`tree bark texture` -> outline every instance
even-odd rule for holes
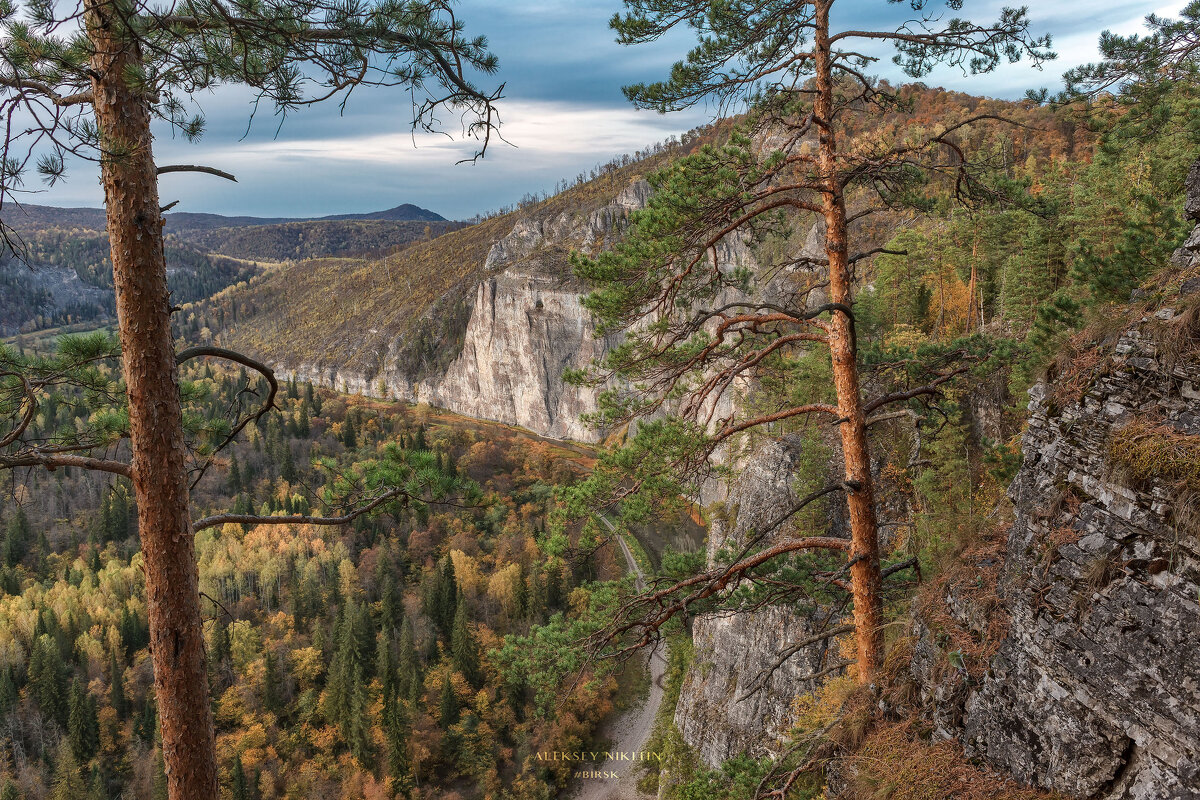
[[[156,695],[169,800],[216,800],[218,793],[213,722],[209,702],[196,560],[190,516],[181,403],[172,332],[159,198],[151,135],[151,97],[132,80],[141,65],[139,48],[126,37],[116,6],[103,0],[86,0],[86,30],[96,52],[92,58],[95,119],[101,135],[101,174],[105,198],[122,357],[129,407],[133,483],[143,555]]]
[[[835,311],[830,322],[829,344],[839,415],[846,482],[853,489],[846,491],[851,532],[850,569],[856,632],[858,681],[871,684],[882,658],[882,583],[873,480],[865,414],[859,380],[853,319],[843,312]],[[822,198],[825,224],[825,249],[828,260],[831,301],[852,308],[853,297],[847,239],[847,218],[844,193],[838,174],[836,137],[832,128],[834,95],[829,28],[830,0],[825,0],[816,6],[815,63],[816,92],[814,112],[818,129],[818,165],[825,182]]]

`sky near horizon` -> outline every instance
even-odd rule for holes
[[[155,146],[158,163],[203,163],[237,174],[237,185],[204,175],[172,174],[161,178],[162,202],[181,201],[176,211],[297,217],[372,211],[411,202],[457,220],[516,202],[525,194],[552,190],[557,181],[708,122],[715,112],[704,108],[664,115],[633,109],[623,97],[620,86],[633,82],[659,79],[692,42],[685,35],[637,48],[616,45],[607,20],[622,7],[618,0],[460,0],[457,11],[471,34],[485,34],[501,65],[494,83],[507,83],[501,108],[504,142],[494,142],[484,159],[474,164],[454,164],[474,151],[470,142],[410,134],[408,97],[400,90],[375,90],[353,95],[342,114],[333,102],[290,115],[283,124],[262,109],[247,133],[251,96],[245,89],[227,88],[195,98],[207,121],[207,132],[197,144],[173,138],[165,127],[158,130]],[[1043,0],[1030,6],[1034,33],[1052,33],[1059,58],[1039,72],[1026,63],[1007,65],[988,75],[967,77],[951,69],[938,70],[923,82],[996,97],[1019,98],[1030,88],[1056,87],[1065,68],[1096,59],[1098,35],[1105,29],[1124,34],[1139,32],[1147,13],[1175,16],[1186,3],[1157,0]],[[99,206],[102,198],[95,165],[75,163],[65,181],[44,192],[24,195],[21,202],[65,206]],[[900,19],[904,6],[889,6],[881,0],[850,0],[843,14],[872,14],[874,24]],[[979,0],[966,3],[962,15],[981,20],[993,18],[1004,2]],[[886,52],[874,71],[884,77],[901,78]]]

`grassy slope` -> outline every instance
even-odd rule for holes
[[[345,259],[319,259],[277,267],[247,283],[217,296],[207,307],[237,308],[237,322],[222,330],[221,341],[268,358],[335,364],[347,370],[376,370],[380,354],[395,340],[412,332],[421,318],[440,299],[476,282],[482,275],[483,263],[493,242],[511,229],[512,219],[500,216],[376,261]]]

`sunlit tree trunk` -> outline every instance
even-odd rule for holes
[[[156,169],[152,151],[150,98],[134,84],[142,62],[136,47],[129,44],[115,5],[101,0],[87,0],[87,31],[96,52],[92,58],[95,117],[103,150],[101,173],[105,197],[120,340],[128,398],[133,480],[143,555],[156,695],[170,800],[217,800],[217,781],[213,724],[208,698],[196,559],[190,518],[181,404],[172,332]]]
[[[847,498],[851,532],[850,569],[856,632],[858,680],[863,683],[871,683],[882,656],[882,612],[880,555],[874,500],[874,488],[864,406],[859,380],[853,322],[847,314],[835,310],[830,321],[829,344],[838,407],[846,483],[849,487]],[[825,244],[832,302],[852,308],[853,297],[847,242],[847,218],[844,195],[839,176],[836,135],[832,129],[834,95],[829,28],[829,0],[817,3],[814,46],[816,89],[814,112],[818,129],[818,167],[826,183],[821,195],[825,224]]]

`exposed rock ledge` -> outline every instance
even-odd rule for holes
[[[597,338],[594,321],[579,299],[587,289],[571,276],[565,260],[572,248],[590,252],[611,245],[633,211],[644,206],[650,196],[650,184],[638,179],[621,191],[613,201],[589,213],[567,211],[544,218],[523,218],[488,250],[485,269],[491,276],[477,285],[461,351],[444,372],[416,381],[395,366],[402,342],[396,341],[380,359],[384,367],[372,375],[314,363],[272,363],[281,377],[300,379],[369,396],[425,402],[468,416],[518,425],[545,437],[592,442],[604,434],[580,419],[598,409],[598,389],[565,385],[562,379],[565,370],[586,368],[618,342],[618,335]],[[717,248],[720,264],[754,268],[753,255],[744,240],[731,238]],[[727,392],[718,411],[726,414],[734,398]]]
[[[566,368],[583,368],[613,345],[610,338],[596,339],[594,326],[579,302],[580,293],[550,276],[510,269],[479,284],[462,351],[443,375],[415,384],[391,367],[374,377],[306,364],[280,368],[280,374],[370,396],[385,396],[415,402],[426,402],[464,415],[522,426],[542,436],[593,442],[599,434],[579,419],[597,408],[595,391],[566,385],[560,379]]]
[[[1084,388],[1071,397],[1060,375],[1057,398],[1041,385],[1031,393],[1030,422],[1023,441],[1024,463],[1009,492],[1016,510],[998,583],[999,611],[1012,617],[1008,632],[980,681],[932,667],[940,647],[926,619],[917,619],[919,640],[912,668],[941,735],[959,737],[968,755],[976,756],[1030,784],[1089,800],[1195,800],[1200,794],[1200,620],[1200,495],[1190,483],[1133,474],[1116,462],[1111,446],[1132,421],[1159,426],[1157,436],[1200,436],[1200,332],[1195,305],[1200,227],[1173,259],[1182,272],[1176,304],[1147,315],[1096,351],[1095,365],[1071,364]],[[947,612],[967,630],[981,631],[981,608],[952,590],[945,598]],[[1200,221],[1200,164],[1189,175],[1189,216]]]
[[[939,678],[929,664],[939,656],[938,643],[923,620],[913,670],[942,735],[959,737],[966,751],[1026,782],[1074,797],[1110,800],[1178,800],[1200,798],[1200,616],[1200,507],[1195,492],[1125,473],[1110,457],[1110,443],[1132,419],[1157,421],[1180,434],[1200,435],[1200,365],[1194,355],[1181,359],[1158,344],[1164,331],[1192,322],[1165,308],[1124,333],[1096,369],[1081,399],[1051,403],[1043,386],[1032,392],[1031,419],[1024,441],[1025,461],[1009,493],[1017,507],[998,588],[1001,610],[1011,616],[1009,632],[978,684],[953,671]],[[968,630],[981,627],[970,601],[949,592],[946,610]]]

